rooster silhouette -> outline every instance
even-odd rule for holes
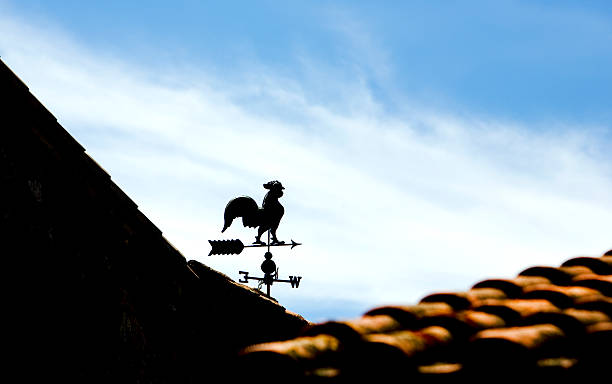
[[[254,244],[266,244],[261,241],[262,234],[269,230],[272,237],[272,244],[285,244],[277,239],[276,232],[281,219],[284,214],[284,208],[278,200],[283,194],[284,188],[280,182],[275,180],[264,184],[263,187],[269,190],[265,197],[261,209],[255,201],[255,200],[247,196],[241,196],[231,200],[226,206],[224,214],[224,225],[222,233],[230,226],[235,218],[242,217],[244,227],[258,227],[258,232]]]

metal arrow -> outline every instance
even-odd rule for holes
[[[230,254],[240,254],[244,248],[251,247],[266,247],[287,246],[291,246],[291,249],[302,244],[291,240],[291,243],[276,243],[244,245],[241,240],[237,239],[231,240],[208,240],[211,246],[211,250],[209,256],[213,255]]]

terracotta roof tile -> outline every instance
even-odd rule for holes
[[[589,298],[594,298],[594,299],[602,297],[601,293],[594,289],[578,286],[561,286],[549,284],[535,285],[526,288],[523,297],[527,299],[533,298],[540,299],[544,299],[548,300],[559,308],[567,308],[573,306],[577,300],[583,300]]]
[[[571,282],[572,276],[568,271],[561,270],[560,268],[556,268],[545,266],[534,266],[536,267],[531,267],[519,273],[519,276],[540,276],[549,279],[551,283],[561,285],[565,285]]]
[[[612,250],[610,251],[609,251],[604,255],[599,259],[603,261],[603,262],[611,266],[612,266]]]
[[[388,315],[380,314],[382,315],[370,315],[361,317],[361,318],[346,322],[351,326],[361,334],[365,334],[387,332],[395,331],[401,329],[401,324],[397,320],[392,317]]]
[[[583,274],[575,277],[573,281],[574,285],[587,287],[598,291],[605,296],[612,297],[612,275]]]
[[[473,339],[472,344],[476,344],[478,348],[486,347],[482,352],[486,354],[494,353],[498,348],[502,349],[507,347],[511,344],[519,346],[526,351],[536,351],[538,355],[542,353],[543,346],[552,344],[556,341],[564,339],[565,335],[561,328],[549,323],[544,323],[527,326],[484,330],[478,333]],[[486,351],[490,346],[491,350]]]
[[[558,268],[557,269],[570,275],[572,279],[576,278],[578,276],[586,274],[590,274],[593,273],[592,269],[586,266],[582,265],[575,265],[571,266],[562,266]]]
[[[405,329],[413,329],[422,328],[422,319],[434,316],[443,315],[449,315],[453,313],[453,308],[446,303],[436,302],[431,303],[421,303],[417,305],[403,306],[386,306],[378,307],[366,312],[365,316],[371,316],[383,314],[390,316],[397,320],[402,326]]]
[[[431,326],[435,325],[443,327],[449,330],[457,340],[463,340],[467,339],[479,331],[485,329],[490,328],[501,327],[505,325],[505,321],[500,316],[493,314],[479,311],[469,310],[464,310],[448,315],[443,315],[433,316],[423,320],[424,324]]]
[[[280,343],[288,343],[283,347],[257,346],[245,354],[264,350],[268,353],[287,354],[295,340],[323,336],[339,341],[330,352],[337,360],[326,358],[302,370],[303,377],[314,377],[318,371],[332,373],[331,379],[391,377],[395,374],[414,379],[430,379],[485,378],[492,374],[519,377],[523,374],[562,379],[593,372],[602,372],[605,354],[597,353],[612,344],[612,298],[610,294],[612,255],[598,257],[579,257],[568,260],[559,267],[538,266],[526,269],[515,278],[483,280],[465,292],[440,292],[427,295],[416,305],[383,306],[372,309],[360,318],[347,321],[332,321],[309,326],[299,338]],[[315,348],[312,357],[316,360],[323,353]]]
[[[370,347],[374,344],[379,345],[378,351],[384,350],[379,346],[383,346],[394,350],[393,354],[399,352],[406,358],[417,357],[416,361],[425,359],[424,355],[427,351],[430,355],[434,348],[438,348],[446,346],[450,344],[453,338],[452,334],[445,328],[437,326],[431,326],[420,330],[414,331],[406,330],[383,334],[373,334],[365,336],[364,343]]]
[[[574,307],[577,309],[583,309],[597,311],[604,313],[612,319],[612,298],[606,297],[597,298],[591,297],[586,298],[577,300]]]
[[[258,352],[273,353],[285,356],[303,363],[308,362],[312,362],[317,358],[324,354],[334,353],[340,351],[340,341],[336,338],[330,335],[324,334],[314,336],[303,336],[288,341],[263,343],[248,347],[242,352],[246,354]]]
[[[517,372],[534,370],[537,366],[538,361],[549,358],[562,357],[565,350],[565,335],[561,329],[551,324],[539,324],[530,326],[485,330],[476,335],[466,349],[464,366],[476,377],[479,373],[494,372],[496,376],[501,374],[505,375]]]
[[[563,311],[563,313],[577,319],[586,326],[589,326],[600,323],[610,322],[611,320],[610,316],[603,312],[594,310],[588,310],[582,309],[570,308]]]
[[[502,327],[506,326],[506,322],[499,316],[485,312],[481,311],[467,310],[457,314],[457,318],[463,321],[467,324],[471,326],[474,330],[478,330],[496,328]]]
[[[612,266],[601,259],[603,258],[589,257],[577,257],[568,260],[562,264],[562,267],[571,266],[585,266],[591,269],[595,273],[604,275],[608,274],[612,274]]]
[[[484,301],[474,308],[474,309],[484,312],[495,314],[499,316],[510,325],[515,325],[522,319],[536,313],[560,312],[560,309],[548,300],[544,299],[510,299],[506,300],[490,300]]]
[[[391,316],[380,314],[381,315],[365,316],[360,318],[342,322],[334,321],[330,321],[323,323],[310,326],[303,331],[303,335],[312,336],[322,334],[328,334],[333,335],[346,342],[354,341],[365,335],[373,333],[381,333],[395,331],[402,328],[400,323]]]
[[[471,307],[472,304],[466,293],[462,292],[449,292],[447,293],[439,293],[431,294],[423,298],[420,303],[443,303],[448,305],[454,310],[463,310]]]
[[[541,284],[549,284],[550,280],[541,276],[518,276],[512,279],[490,279],[482,281],[474,285],[471,289],[480,288],[494,288],[502,290],[508,298],[516,298],[522,295],[524,288],[532,285]]]
[[[487,299],[502,299],[506,298],[506,294],[501,289],[485,287],[487,288],[473,288],[466,292],[438,293],[428,295],[421,300],[421,303],[441,302],[450,305],[455,310],[461,310],[470,308]]]
[[[521,321],[525,325],[552,324],[562,330],[567,337],[578,337],[583,336],[585,332],[590,320],[596,320],[598,315],[594,314],[590,319],[588,316],[582,314],[563,311],[564,312],[552,313],[538,313],[528,316]],[[607,317],[604,314],[604,321]]]
[[[510,280],[500,279],[488,279],[490,280],[485,280],[478,283],[473,286],[472,289],[487,288],[492,288],[497,289],[503,292],[509,298],[519,297],[522,292],[522,287],[514,282]]]
[[[458,376],[462,369],[462,365],[458,363],[437,362],[437,363],[426,365],[422,365],[418,367],[418,372],[422,375],[427,378],[432,376],[436,377],[445,376]]]
[[[612,283],[612,275],[606,274],[596,274],[592,273],[594,274],[582,274],[578,276],[574,277],[573,281],[574,283],[580,281],[588,280],[592,279],[596,280],[605,281]]]
[[[571,358],[558,357],[556,358],[547,358],[538,360],[537,363],[538,368],[549,370],[553,369],[556,370],[566,371],[575,367],[578,361],[577,359]]]
[[[610,321],[603,321],[605,322],[596,323],[592,324],[587,327],[587,333],[591,334],[602,333],[600,334],[607,333],[612,333],[612,322]]]

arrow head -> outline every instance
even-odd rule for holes
[[[293,240],[291,240],[291,249],[292,249],[297,246],[299,245],[303,245],[300,243],[298,243]]]

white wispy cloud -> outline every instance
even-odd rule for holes
[[[413,111],[408,115],[385,113],[357,74],[354,82],[332,85],[346,89],[347,106],[340,99],[330,107],[316,97],[307,82],[279,77],[265,71],[245,76],[239,84],[193,68],[151,70],[103,52],[92,51],[57,29],[42,29],[9,16],[0,16],[0,55],[59,120],[188,259],[196,259],[237,279],[239,269],[258,272],[261,258],[253,253],[232,258],[208,257],[208,239],[221,238],[222,210],[229,199],[245,193],[261,201],[264,181],[280,179],[287,189],[282,201],[287,211],[279,229],[280,239],[302,241],[304,246],[274,253],[282,275],[297,274],[304,276],[299,290],[274,286],[274,295],[291,310],[314,316],[324,316],[312,308],[327,302],[344,303],[353,310],[364,310],[373,304],[413,302],[431,291],[468,289],[475,282],[491,276],[509,277],[534,264],[556,265],[578,254],[597,255],[611,246],[612,168],[601,133],[610,128],[560,126],[554,130],[476,116],[455,116],[439,111]],[[255,234],[236,225],[226,232],[225,237],[249,240]],[[354,36],[364,50],[375,44],[361,30]],[[347,314],[339,308],[327,317]]]

